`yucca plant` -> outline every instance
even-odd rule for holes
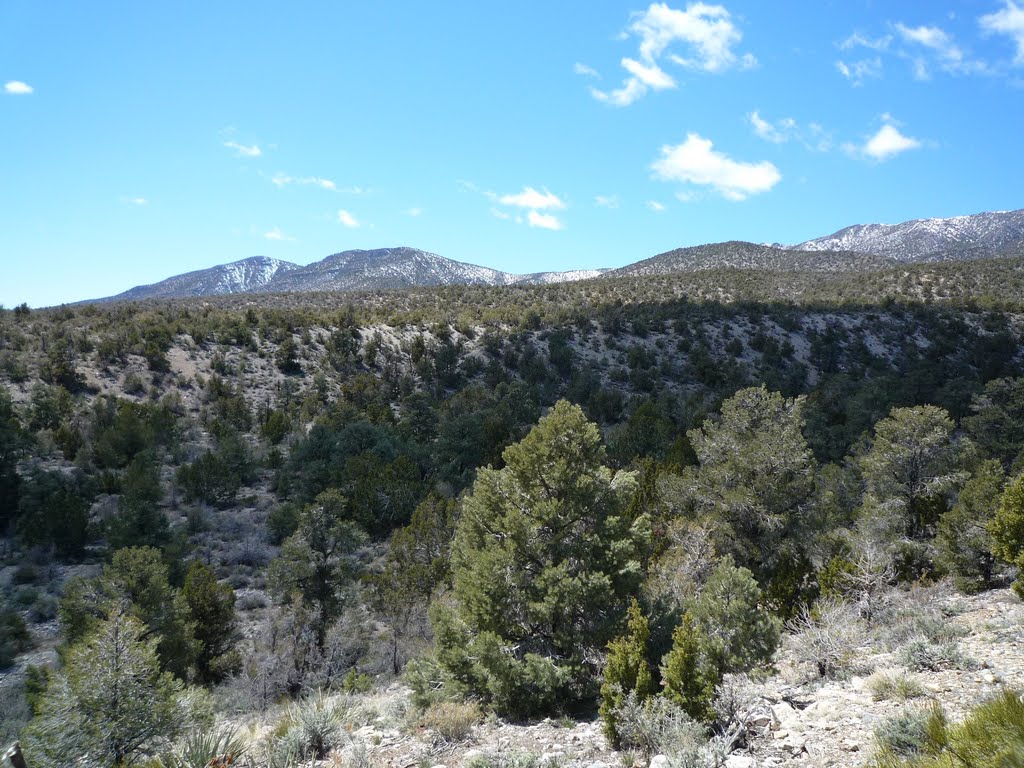
[[[246,744],[233,727],[209,731],[197,730],[188,733],[171,754],[160,759],[164,768],[227,768],[237,763],[246,751]]]

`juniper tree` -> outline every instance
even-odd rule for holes
[[[733,555],[737,564],[750,569],[763,584],[795,579],[806,566],[806,550],[815,526],[813,497],[816,463],[802,433],[804,398],[788,399],[763,387],[742,389],[722,404],[720,417],[706,419],[702,426],[687,433],[700,465],[686,473],[688,498],[699,514],[709,520],[715,527],[718,552]]]
[[[438,606],[433,615],[440,662],[452,680],[507,714],[524,715],[591,705],[595,698],[603,649],[619,628],[627,597],[640,580],[639,556],[650,532],[646,515],[631,519],[625,513],[636,483],[632,473],[615,473],[605,466],[605,449],[597,426],[587,421],[579,407],[560,400],[523,440],[503,451],[504,469],[480,469],[471,492],[464,500],[453,547],[453,587],[451,606]]]

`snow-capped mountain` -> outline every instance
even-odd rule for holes
[[[288,272],[256,289],[261,292],[292,292],[374,290],[426,286],[463,284],[472,285],[504,285],[516,282],[513,276],[497,270],[447,259],[439,255],[408,247],[397,247],[368,250],[351,250],[331,255],[320,261]]]
[[[581,281],[595,278],[612,271],[608,269],[586,269],[584,270],[572,270],[560,272],[544,272],[521,275],[512,275],[514,284],[535,285],[541,285]]]
[[[883,256],[898,262],[921,262],[962,260],[995,257],[1017,248],[1024,239],[1024,209],[1013,211],[988,212],[965,216],[913,220],[899,224],[865,224],[848,227],[828,236],[811,240],[789,247],[793,250],[810,251],[859,251]]]
[[[761,245],[742,241],[731,241],[672,250],[606,273],[606,277],[627,277],[648,276],[729,268],[792,271],[833,272],[878,269],[891,261],[869,254],[838,251],[813,253],[800,251],[786,250],[776,246]]]
[[[253,291],[269,283],[279,275],[298,268],[296,264],[263,256],[255,256],[238,261],[172,277],[151,285],[139,286],[104,300],[139,300],[155,298],[172,298],[217,295]]]
[[[351,250],[337,253],[306,266],[263,257],[255,257],[173,277],[152,285],[140,286],[104,300],[140,300],[156,298],[175,298],[242,293],[375,290],[446,285],[485,285],[546,284],[582,280],[600,276],[606,269],[516,274],[456,261],[414,248],[397,247],[368,250]]]

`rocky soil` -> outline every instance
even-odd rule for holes
[[[745,768],[800,766],[863,767],[870,759],[876,745],[875,730],[888,719],[903,712],[941,704],[953,718],[1007,686],[1024,691],[1024,604],[1008,590],[995,590],[970,598],[934,588],[916,596],[947,617],[952,633],[958,634],[963,667],[920,672],[908,669],[901,647],[881,648],[876,636],[853,650],[851,670],[840,680],[811,679],[810,671],[797,661],[792,639],[780,653],[774,673],[764,681],[746,682],[737,699],[743,703],[739,715],[741,736],[728,754],[706,758],[708,767]],[[427,728],[417,727],[408,712],[407,691],[397,686],[365,698],[366,724],[352,730],[350,743],[323,764],[332,766],[360,764],[396,768],[451,768],[468,765],[482,757],[491,765],[573,768],[673,768],[677,763],[666,756],[614,751],[606,742],[599,721],[546,720],[529,724],[512,724],[493,718],[473,727],[469,738],[449,743]],[[918,694],[906,700],[879,693],[878,679],[884,675],[910,680]]]

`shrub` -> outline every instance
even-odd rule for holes
[[[960,724],[950,724],[940,708],[933,710],[925,723],[920,747],[916,754],[902,755],[884,745],[873,761],[874,768],[1007,768],[1024,765],[1024,703],[1017,692],[1005,690],[996,697],[974,708]],[[908,736],[915,735],[909,727],[903,731]]]
[[[868,678],[867,685],[874,701],[892,700],[903,701],[924,696],[926,692],[925,689],[916,677],[897,672],[887,672],[879,671]]]
[[[826,678],[835,677],[846,671],[863,636],[863,629],[855,608],[848,603],[836,598],[825,598],[817,602],[813,608],[803,608],[790,626],[794,634],[792,642],[796,657],[799,661],[813,666],[819,677]]]
[[[915,755],[923,751],[928,741],[929,723],[934,715],[926,710],[912,710],[899,713],[887,719],[876,729],[875,737],[881,751],[903,757]]]
[[[482,721],[482,713],[478,705],[473,702],[458,703],[450,702],[437,702],[426,709],[419,719],[419,725],[431,731],[435,746],[448,746],[468,740],[471,735],[473,726]]]
[[[234,728],[207,730],[203,729],[190,731],[178,745],[174,751],[160,759],[161,768],[226,768],[238,760],[246,752],[246,745]]]
[[[912,639],[901,652],[901,660],[909,668],[916,671],[924,671],[933,672],[948,669],[972,669],[978,666],[976,662],[963,654],[957,642],[953,641],[935,642],[923,637]]]
[[[684,617],[674,631],[672,648],[663,660],[661,671],[665,697],[678,706],[692,718],[705,723],[714,720],[713,705],[716,687],[721,680],[721,674],[714,660],[710,640],[688,613]]]
[[[277,753],[295,753],[300,760],[323,760],[331,750],[340,744],[344,733],[343,726],[344,710],[340,703],[331,699],[325,692],[319,691],[306,699],[291,705],[277,729],[280,733]]]
[[[615,713],[626,694],[632,692],[640,702],[645,701],[653,692],[653,683],[651,671],[647,659],[647,644],[650,634],[648,622],[635,598],[631,598],[628,614],[627,634],[610,642],[601,690],[601,701],[599,712],[604,724],[605,735],[613,746],[619,747],[619,738],[616,726]]]
[[[640,750],[646,754],[673,754],[690,751],[703,745],[706,741],[704,730],[682,707],[665,697],[655,697],[640,701],[633,690],[623,697],[616,710],[615,715],[621,747]]]

